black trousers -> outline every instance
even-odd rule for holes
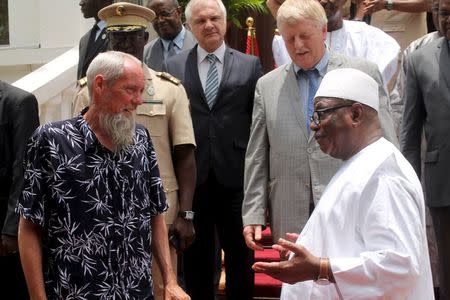
[[[226,295],[228,300],[244,300],[253,298],[254,280],[254,273],[251,267],[253,263],[253,252],[246,246],[243,236],[242,209],[243,193],[242,189],[229,189],[220,184],[211,171],[208,179],[205,183],[197,187],[194,196],[193,209],[195,213],[194,224],[196,232],[196,238],[194,242],[184,253],[184,266],[186,287],[188,292],[193,300],[213,300],[215,296],[214,282],[215,258],[215,231],[216,227],[220,245],[225,254],[226,288]]]
[[[430,211],[436,236],[436,240],[438,249],[439,257],[439,280],[440,300],[450,300],[450,231],[450,207],[440,207],[436,208],[430,208]]]
[[[6,295],[11,295],[9,299],[15,299],[22,300],[29,299],[27,291],[27,288],[22,270],[20,262],[19,253],[9,255],[5,256],[0,256],[0,288],[1,294],[0,298],[7,299]]]

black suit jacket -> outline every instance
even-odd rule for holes
[[[87,69],[91,61],[96,57],[98,53],[105,52],[108,48],[108,39],[106,33],[105,28],[104,28],[97,39],[93,45],[88,45],[92,29],[87,32],[80,40],[79,45],[79,58],[77,75],[77,79],[85,77]]]
[[[216,102],[212,109],[208,107],[199,76],[197,64],[197,45],[190,50],[184,51],[168,59],[164,67],[167,71],[182,81],[190,101],[193,124],[197,146],[196,154],[197,170],[197,185],[205,182],[211,169],[213,170],[217,179],[222,185],[232,188],[242,188],[243,181],[245,153],[249,137],[255,87],[257,81],[262,75],[261,63],[257,57],[244,54],[231,48],[226,48],[224,59],[223,71]]]
[[[31,94],[8,84],[4,82],[0,81],[0,225],[3,234],[17,236],[18,215],[14,211],[18,198],[22,190],[23,178],[23,168],[22,163],[25,145],[28,139],[39,124],[38,113],[38,104],[36,98]]]

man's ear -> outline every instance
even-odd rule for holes
[[[364,108],[362,104],[358,103],[354,103],[351,108],[351,114],[352,124],[355,126],[361,123],[364,111]]]
[[[182,16],[183,10],[182,6],[178,6],[176,9],[176,10],[180,17]]]
[[[92,93],[96,96],[92,98],[94,99],[98,99],[98,95],[100,95],[104,92],[105,88],[106,82],[101,74],[98,74],[94,79],[92,85]]]

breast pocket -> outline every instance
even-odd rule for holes
[[[160,100],[155,100],[149,103],[144,103],[137,108],[137,122],[143,125],[148,129],[151,136],[163,136],[167,122],[166,121],[166,105]]]

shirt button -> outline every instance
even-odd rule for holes
[[[310,184],[308,183],[304,185],[307,187],[305,188],[310,188]]]
[[[313,149],[311,148],[307,148],[307,153],[311,154],[312,152],[313,154]]]

